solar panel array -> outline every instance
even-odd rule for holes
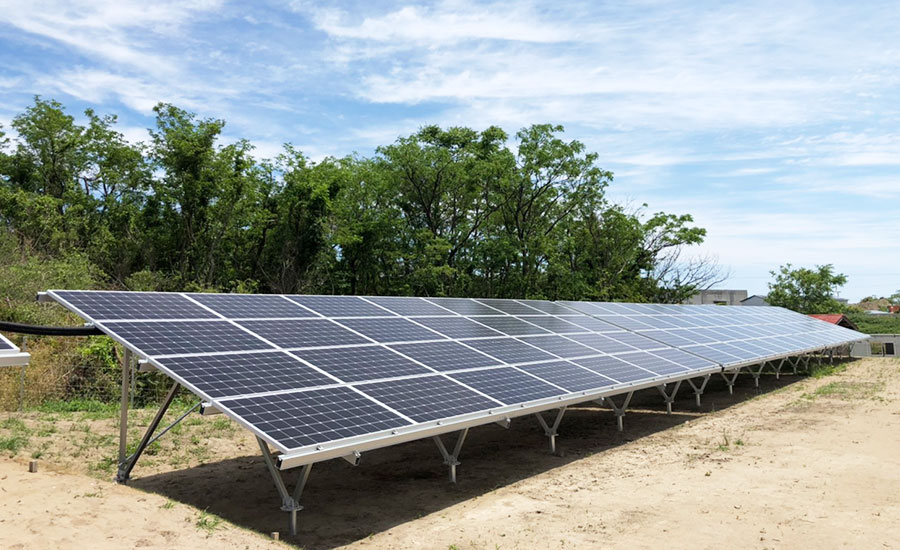
[[[29,354],[21,352],[20,349],[0,333],[0,366],[18,366],[27,365],[29,358]]]
[[[725,307],[706,305],[629,304],[594,302],[561,302],[569,307],[609,323],[631,330],[636,334],[668,344],[685,352],[717,362],[727,369],[760,362],[769,359],[799,354],[807,351],[841,345],[853,340],[864,339],[867,335],[776,307]]]
[[[698,309],[677,310],[678,321],[666,322],[675,310],[654,308],[627,310],[600,304],[449,298],[143,293],[91,291],[49,291],[49,295],[78,314],[285,453],[313,455],[333,448],[350,448],[361,441],[384,440],[386,445],[398,436],[473,421],[515,416],[572,402],[720,371],[727,353],[728,364],[743,360],[734,350],[789,354],[789,340],[812,335],[814,347],[829,345],[835,335],[803,325],[796,314],[778,309],[775,317],[756,314],[725,315]],[[789,336],[776,332],[775,327],[791,324]]]

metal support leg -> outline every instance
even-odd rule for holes
[[[616,417],[617,423],[617,428],[620,432],[624,430],[624,420],[623,420],[625,412],[633,396],[633,392],[628,392],[621,406],[616,406],[611,397],[605,397],[604,402],[611,407]]]
[[[733,387],[739,374],[740,374],[741,368],[737,368],[733,373],[733,377],[732,375],[730,379],[726,372],[722,372],[721,375],[724,379],[728,387],[729,393],[731,395],[733,395]]]
[[[20,369],[19,378],[19,390],[17,408],[17,412],[22,412],[24,409],[26,384],[27,365],[23,364]],[[26,352],[28,348],[28,337],[23,335],[22,344],[20,348],[21,352]]]
[[[701,378],[702,381],[698,387],[694,382],[692,378],[687,380],[694,392],[697,408],[701,407],[701,396],[705,389],[712,375],[708,374]]]
[[[800,361],[800,360],[799,356],[791,359],[792,369],[793,375],[797,375],[798,373],[798,368]]]
[[[676,394],[682,382],[683,381],[679,380],[675,384],[671,394],[667,394],[666,390],[667,384],[664,384],[656,387],[663,397],[667,408],[667,414],[672,414],[672,405]]]
[[[556,438],[558,434],[557,430],[567,408],[563,407],[558,410],[556,417],[552,426],[548,425],[541,413],[536,413],[535,415],[539,423],[543,429],[546,436],[548,436],[550,441],[550,449],[552,454],[556,454]]]
[[[131,472],[142,454],[148,445],[150,440],[173,400],[179,387],[179,383],[175,382],[166,397],[166,398],[145,432],[140,443],[134,453],[119,463],[117,475],[115,479],[117,483],[123,484],[127,484]],[[129,383],[126,378],[125,384]]]
[[[775,376],[777,381],[780,377],[780,374],[783,366],[785,362],[787,359],[786,358],[782,358],[777,365],[773,365],[775,369]]]
[[[767,363],[763,361],[758,367],[755,371],[752,367],[748,367],[748,370],[751,374],[754,380],[754,386],[759,389],[759,379],[763,370]]]
[[[456,444],[452,453],[449,453],[443,442],[439,436],[434,436],[433,439],[441,454],[444,459],[444,463],[449,466],[449,477],[451,483],[456,483],[456,467],[461,463],[457,460],[468,432],[468,428],[465,428],[460,432]]]
[[[126,348],[122,362],[121,396],[120,409],[120,426],[119,449],[118,464],[121,466],[125,462],[127,449],[127,433],[128,421],[129,395],[129,386],[130,372],[132,360],[132,352]]]
[[[295,536],[297,533],[297,513],[304,508],[298,503],[309,477],[313,463],[305,464],[302,468],[293,493],[289,493],[281,473],[276,467],[268,446],[261,438],[257,437],[257,440],[263,455],[264,460],[282,500],[281,510],[290,513],[289,526],[290,535]]]

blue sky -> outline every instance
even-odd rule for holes
[[[722,286],[764,294],[771,270],[788,261],[799,266],[830,263],[850,278],[841,295],[854,301],[868,294],[886,295],[900,289],[900,45],[900,5],[895,2],[548,2],[482,3],[459,1],[410,3],[344,2],[328,7],[312,1],[242,3],[212,0],[144,3],[130,0],[0,1],[0,122],[4,127],[38,95],[62,101],[74,115],[88,107],[120,115],[120,130],[131,140],[145,140],[155,102],[167,101],[205,116],[225,118],[228,139],[250,138],[261,157],[275,154],[289,141],[312,157],[366,153],[426,124],[502,127],[511,133],[528,124],[548,122],[564,124],[568,138],[582,140],[615,175],[610,198],[652,211],[691,213],[710,235],[698,254],[715,257],[732,275]]]

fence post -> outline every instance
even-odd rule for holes
[[[22,365],[20,370],[18,403],[17,410],[21,413],[24,409],[25,392],[26,378],[26,373],[27,365]],[[27,336],[23,336],[21,351],[26,353],[27,349]]]

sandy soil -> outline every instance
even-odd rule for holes
[[[521,418],[507,431],[493,425],[472,431],[462,454],[458,485],[450,485],[432,441],[421,441],[365,454],[358,469],[338,460],[315,465],[304,498],[300,534],[290,542],[305,548],[435,548],[439,549],[592,548],[900,548],[900,362],[870,358],[852,363],[844,372],[819,379],[764,376],[758,391],[749,376],[741,376],[735,396],[729,396],[721,379],[711,383],[699,412],[684,389],[669,416],[655,392],[637,394],[623,434],[616,431],[610,411],[589,407],[568,411],[560,429],[561,456],[549,455],[545,438],[533,419]],[[47,463],[34,475],[20,462],[0,461],[0,548],[77,547],[259,548],[280,546],[261,534],[285,529],[286,514],[277,511],[279,502],[260,458],[251,455],[242,430],[237,431],[231,457],[182,470],[138,465],[131,488],[70,473],[53,472]],[[197,526],[214,520],[200,513],[203,509],[226,520],[211,530]]]

